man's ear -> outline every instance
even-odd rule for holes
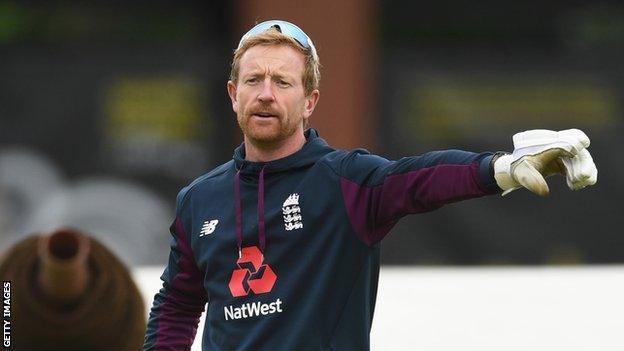
[[[319,90],[314,89],[311,93],[306,99],[304,110],[304,117],[307,118],[312,114],[318,102],[320,97],[320,93]]]
[[[227,84],[227,88],[228,94],[231,100],[232,106],[233,111],[237,113],[238,111],[238,103],[236,95],[237,89],[236,85],[230,80]]]

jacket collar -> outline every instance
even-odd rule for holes
[[[328,145],[326,141],[319,137],[318,133],[315,129],[309,128],[304,133],[306,141],[302,148],[296,152],[283,158],[267,162],[253,162],[245,160],[245,147],[244,143],[235,149],[233,157],[235,164],[237,170],[241,170],[242,174],[258,174],[264,166],[264,173],[273,173],[307,166],[315,162],[324,155],[335,150]]]

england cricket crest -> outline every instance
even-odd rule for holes
[[[299,194],[293,193],[284,201],[282,209],[285,228],[288,231],[299,229],[303,228],[301,209],[299,205]]]

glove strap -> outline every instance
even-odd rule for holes
[[[496,159],[494,162],[494,177],[496,181],[498,186],[504,191],[502,195],[505,195],[512,191],[521,187],[519,183],[514,180],[511,174],[511,164],[513,160],[513,155],[509,154],[504,154]]]

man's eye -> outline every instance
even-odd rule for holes
[[[248,78],[246,81],[246,83],[256,83],[258,82],[258,78],[254,77],[252,78]]]
[[[290,86],[291,85],[287,82],[283,80],[278,80],[277,83],[279,86],[286,87]]]

